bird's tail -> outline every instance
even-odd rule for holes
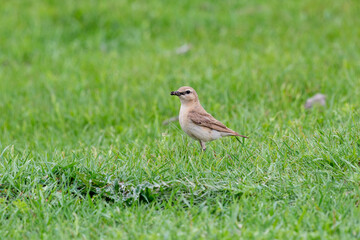
[[[238,137],[249,138],[247,136],[241,135],[236,132],[234,132],[234,136],[240,136]]]

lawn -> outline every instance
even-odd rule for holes
[[[360,2],[356,0],[314,0],[292,1],[262,0],[204,1],[192,0],[170,1],[134,1],[126,0],[92,1],[15,0],[0,2],[0,239],[237,239],[360,239]],[[232,129],[250,137],[241,144],[233,138],[225,138],[207,144],[208,149],[203,154],[198,144],[183,133],[177,121],[163,126],[163,121],[179,114],[180,101],[169,93],[185,85],[195,88],[205,109]],[[328,99],[325,107],[304,108],[305,99],[322,92]],[[180,54],[176,50],[183,45],[192,46],[188,52]]]

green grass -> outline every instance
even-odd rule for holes
[[[360,70],[360,4],[358,0],[250,1],[98,1],[25,1],[0,1],[0,239],[7,239],[210,239],[232,239],[240,237],[254,239],[360,239]],[[181,103],[169,93],[184,84],[196,88],[204,108],[235,131],[251,137],[242,145],[233,138],[226,138],[208,144],[208,150],[202,154],[199,145],[184,134],[176,122],[164,127],[161,122],[177,114]],[[305,100],[318,92],[327,94],[327,107],[304,110]],[[187,43],[193,46],[187,54],[175,54],[175,49]]]

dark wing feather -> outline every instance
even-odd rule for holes
[[[228,128],[223,124],[219,121],[217,120],[211,115],[205,112],[194,111],[190,111],[188,114],[189,119],[196,124],[214,130],[221,132],[232,133],[230,134],[238,135],[236,132]]]

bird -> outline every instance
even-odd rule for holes
[[[191,87],[187,86],[183,86],[176,91],[172,91],[170,94],[174,96],[178,96],[180,100],[181,104],[179,116],[179,122],[182,129],[187,135],[199,142],[201,147],[202,151],[206,151],[206,147],[205,143],[211,141],[218,139],[222,137],[231,136],[237,136],[245,138],[249,138],[239,134],[233,130],[227,127],[222,123],[216,119],[204,109],[200,103],[198,96],[195,90]]]

